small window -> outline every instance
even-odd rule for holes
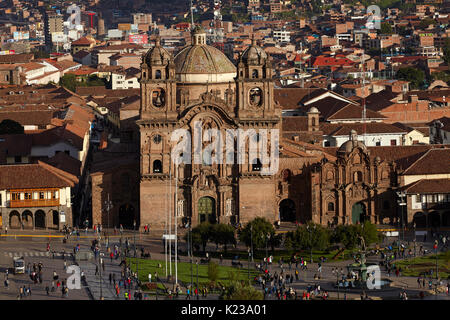
[[[32,194],[28,192],[25,192],[24,195],[24,199],[27,200],[31,200],[32,198]]]
[[[376,146],[381,146],[381,141],[377,141],[376,144]]]
[[[390,145],[393,146],[397,145],[397,140],[393,139],[391,140],[390,141]]]
[[[158,134],[153,137],[153,142],[156,144],[160,144],[162,140],[161,135]]]
[[[20,194],[18,193],[12,193],[11,195],[11,199],[14,200],[20,200]]]
[[[153,173],[162,173],[162,162],[159,160],[155,160],[153,163]]]
[[[259,75],[258,70],[254,69],[252,72],[252,78],[257,79],[255,78],[259,78]]]
[[[155,75],[155,79],[161,79],[161,70],[156,70]]]
[[[354,173],[354,182],[361,182],[363,180],[362,177],[362,172],[358,171]]]
[[[252,171],[261,171],[262,165],[262,164],[259,158],[256,158],[256,159],[252,165]]]
[[[45,193],[41,191],[40,193],[39,191],[39,198],[40,200],[44,200],[45,198]]]
[[[328,205],[328,211],[335,211],[334,207],[334,203],[333,202],[329,202]]]
[[[326,147],[330,147],[330,141],[324,141],[324,146]]]
[[[15,163],[21,163],[22,161],[22,160],[21,156],[15,156],[14,159]]]

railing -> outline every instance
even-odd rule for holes
[[[45,199],[15,200],[10,200],[7,205],[8,207],[12,208],[33,207],[39,207],[58,206],[59,204],[59,198],[55,198],[57,199]]]

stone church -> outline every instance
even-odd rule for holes
[[[274,97],[274,82],[272,65],[268,55],[254,42],[241,54],[235,66],[220,50],[206,44],[206,32],[199,26],[192,31],[192,43],[173,56],[156,39],[156,44],[143,57],[141,68],[140,110],[136,120],[139,151],[136,173],[131,168],[128,177],[136,177],[131,183],[138,191],[138,204],[124,205],[121,199],[111,212],[111,221],[115,225],[123,224],[125,228],[132,228],[135,220],[139,227],[149,223],[154,230],[164,228],[170,215],[173,223],[176,211],[178,226],[185,225],[189,222],[194,226],[204,221],[215,223],[245,223],[256,217],[263,217],[272,222],[305,223],[310,220],[325,225],[360,223],[367,218],[376,223],[392,222],[397,213],[394,204],[394,189],[397,182],[395,161],[384,161],[378,156],[373,156],[362,142],[358,141],[356,132],[350,132],[349,141],[340,148],[324,148],[319,144],[302,141],[298,123],[303,121],[307,138],[319,135],[319,112],[313,106],[305,117],[282,118],[282,108]],[[244,163],[212,162],[206,161],[175,164],[172,160],[172,153],[178,141],[172,141],[173,133],[180,128],[189,132],[191,154],[196,153],[195,129],[207,130],[216,129],[224,138],[227,130],[253,130],[257,134],[248,137],[244,146]],[[272,164],[255,157],[250,139],[260,142],[259,131],[279,129],[279,162],[276,174],[266,175],[261,172]],[[93,215],[95,222],[106,224],[106,213]],[[267,145],[275,145],[272,136],[268,136]],[[128,188],[122,188],[121,194],[125,194]],[[211,145],[217,137],[210,138]]]
[[[237,68],[220,50],[206,44],[206,32],[198,26],[192,33],[192,44],[184,48],[174,57],[157,40],[155,45],[143,58],[141,78],[141,103],[140,118],[137,122],[140,129],[140,224],[164,226],[168,212],[174,212],[175,205],[179,222],[191,220],[193,226],[204,221],[227,223],[245,222],[262,215],[271,221],[276,219],[277,209],[275,200],[274,176],[260,174],[263,167],[260,159],[250,159],[250,143],[245,146],[245,164],[231,163],[196,163],[175,165],[171,160],[171,154],[176,142],[171,141],[171,134],[178,129],[187,129],[191,134],[191,147],[195,144],[193,132],[195,123],[200,123],[203,131],[216,128],[224,137],[228,129],[254,129],[256,133],[260,130],[280,129],[281,111],[273,99],[272,66],[267,54],[255,42],[241,55]],[[257,134],[249,139],[259,139]]]

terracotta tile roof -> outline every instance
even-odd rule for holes
[[[32,140],[30,136],[26,134],[15,134],[13,135],[0,135],[0,163],[6,163],[6,157],[23,156],[28,156],[31,154]]]
[[[3,189],[37,188],[50,188],[73,187],[77,178],[71,175],[49,165],[39,161],[38,164],[10,165],[4,165],[0,166],[0,189],[5,190]]]
[[[102,86],[103,87],[77,87],[76,92],[78,94],[84,97],[92,96],[93,97],[112,97],[121,98],[133,95],[140,95],[140,89],[120,89],[116,90],[108,89]]]
[[[327,120],[331,120],[352,119],[362,119],[363,113],[363,107],[351,104],[347,104],[335,112],[331,115],[327,117]],[[375,111],[366,108],[366,119],[385,119],[386,117],[379,113]]]
[[[21,64],[31,62],[34,58],[34,54],[32,53],[28,54],[24,54],[4,55],[0,55],[0,64],[11,63],[19,63]]]
[[[10,119],[19,123],[23,126],[28,125],[47,125],[51,123],[51,120],[55,115],[56,110],[32,110],[32,108],[28,108],[25,106],[24,108],[16,107],[8,107],[10,106],[0,109],[0,122],[6,119]]]
[[[431,194],[435,193],[439,194],[446,193],[450,193],[450,179],[422,179],[406,186],[402,189],[406,191],[407,194]]]
[[[292,116],[288,117],[282,117],[282,128],[283,132],[291,132],[308,131],[308,120],[307,116]]]
[[[75,176],[79,177],[81,174],[81,161],[78,160],[70,156],[63,152],[59,152],[54,156],[44,161],[54,167],[69,173]]]
[[[80,45],[82,46],[94,44],[97,42],[93,39],[89,39],[89,38],[85,36],[86,37],[82,37],[77,40],[72,42],[71,45],[74,46]]]
[[[326,123],[320,123],[320,130],[323,131],[324,135],[343,136],[348,136],[351,130],[356,130],[359,134],[363,134],[364,130],[368,134],[396,133],[402,134],[407,132],[406,130],[393,125],[380,122],[372,122],[364,124],[360,123],[338,124]]]
[[[411,175],[434,174],[446,174],[450,173],[450,148],[438,148],[430,149],[405,170],[404,175]]]
[[[274,100],[279,103],[283,110],[295,109],[299,108],[301,103],[306,101],[326,92],[327,91],[323,89],[303,88],[281,88],[279,89],[274,89]]]
[[[410,146],[381,146],[367,147],[370,153],[370,158],[373,159],[378,156],[382,161],[391,162],[395,162],[400,170],[403,170],[409,167],[413,164],[422,156],[428,151],[435,147],[432,145],[414,145]],[[338,147],[324,147],[324,151],[336,157],[337,153]]]
[[[80,136],[80,133],[75,126],[69,125],[64,125],[66,126],[52,128],[36,134],[32,134],[33,144],[35,146],[48,146],[53,145],[59,142],[65,142],[73,146],[79,150],[83,150],[83,137]]]

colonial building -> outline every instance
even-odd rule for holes
[[[395,193],[391,190],[397,185],[393,176],[396,167],[378,157],[373,158],[364,143],[358,140],[356,131],[352,130],[350,134],[350,139],[337,150],[337,161],[323,161],[315,166],[311,173],[312,197],[312,211],[316,213],[311,217],[314,222],[326,225],[349,224],[355,224],[368,220],[376,224],[393,223],[395,218],[391,205],[395,200]]]
[[[61,230],[64,225],[72,225],[72,221],[71,188],[78,184],[78,179],[73,175],[49,165],[39,161],[37,164],[9,165],[0,166],[0,207],[1,215],[0,226],[12,228],[31,229],[39,228],[44,229],[52,229]]]
[[[236,68],[220,50],[206,44],[206,32],[201,28],[196,28],[192,34],[192,44],[186,47],[173,57],[157,42],[144,58],[142,65],[141,86],[141,107],[140,118],[137,122],[140,128],[141,144],[141,177],[140,192],[141,224],[164,225],[168,212],[173,212],[174,204],[177,208],[178,220],[191,220],[193,225],[205,221],[226,223],[245,222],[257,216],[265,217],[272,221],[278,219],[275,197],[274,176],[260,174],[263,166],[259,158],[250,159],[249,142],[245,146],[245,164],[221,164],[213,154],[212,162],[204,158],[198,164],[192,156],[192,164],[182,164],[175,166],[171,160],[171,154],[176,142],[171,141],[171,134],[178,129],[185,129],[191,134],[190,145],[196,147],[195,129],[202,131],[215,128],[221,137],[226,137],[226,129],[253,129],[257,133],[262,129],[280,129],[281,110],[273,101],[272,67],[267,55],[255,42],[243,53]],[[256,134],[247,139],[259,139]]]

